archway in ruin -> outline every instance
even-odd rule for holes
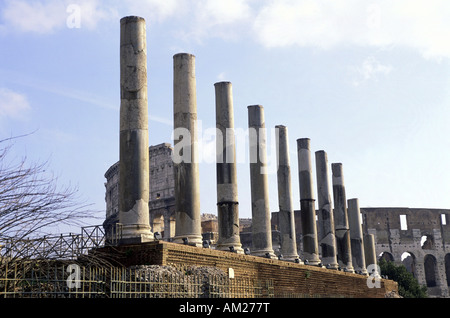
[[[450,253],[449,253],[445,255],[445,269],[447,285],[448,286],[450,287]]]
[[[424,262],[425,278],[427,286],[428,287],[433,287],[437,286],[436,278],[437,264],[436,258],[432,255],[431,254],[427,254],[424,258]]]
[[[394,262],[394,258],[392,254],[388,252],[382,252],[379,256],[379,261],[381,261],[383,259],[388,262]]]
[[[401,256],[401,259],[402,263],[406,268],[408,272],[412,273],[412,275],[416,278],[417,278],[416,263],[416,258],[413,253],[408,252],[404,252]]]
[[[434,239],[432,235],[427,234],[427,235],[422,236],[421,241],[422,250],[423,249],[434,249]]]

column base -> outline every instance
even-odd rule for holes
[[[354,269],[354,271],[355,273],[367,276],[369,275],[366,269],[360,268],[356,268],[358,269]]]
[[[252,256],[256,256],[261,257],[273,259],[277,259],[279,258],[275,255],[273,250],[255,250],[257,251],[252,251],[251,254]]]
[[[323,263],[321,261],[316,254],[309,254],[303,253],[306,255],[303,255],[304,260],[304,264],[307,265],[318,266]]]
[[[323,265],[328,269],[338,270],[339,269],[339,265],[338,264],[334,264],[326,263]]]
[[[219,244],[219,242],[216,246],[216,250],[224,251],[233,252],[240,254],[244,254],[244,250],[242,249],[241,244],[227,244],[223,243]]]
[[[137,244],[154,241],[154,236],[151,231],[149,226],[140,224],[128,224],[121,226],[121,234],[119,240],[119,244],[123,245],[128,244]]]
[[[322,257],[322,263],[326,268],[331,269],[337,270],[339,269],[339,265],[336,259],[337,258],[331,257]]]
[[[293,262],[301,264],[303,264],[303,263],[298,255],[286,255],[282,253],[282,256],[280,260],[284,261]]]
[[[201,234],[200,236],[196,235],[181,235],[173,237],[173,241],[174,243],[192,246],[198,247],[202,247],[203,240]]]
[[[342,271],[351,273],[355,273],[355,271],[353,267],[344,267],[343,266]]]

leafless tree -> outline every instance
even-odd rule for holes
[[[107,255],[99,249],[97,242],[102,242],[93,232],[83,236],[87,228],[97,228],[91,226],[85,227],[81,234],[54,233],[55,225],[86,226],[86,221],[96,219],[96,212],[91,209],[92,205],[81,199],[76,187],[59,185],[58,180],[49,170],[49,162],[30,163],[26,156],[20,159],[12,158],[12,149],[15,139],[26,136],[19,136],[0,140],[0,298],[10,295],[17,295],[21,297],[20,291],[25,292],[29,289],[33,290],[39,287],[34,293],[40,297],[46,297],[47,292],[54,292],[54,288],[65,288],[64,281],[52,284],[42,283],[52,278],[51,274],[58,270],[57,275],[62,277],[67,274],[64,270],[68,264],[79,264],[83,266],[107,269],[111,266],[116,257]],[[27,279],[34,279],[37,272],[42,279],[34,285],[28,284]]]
[[[0,237],[21,239],[27,237],[45,235],[45,229],[52,225],[59,224],[81,225],[87,217],[92,218],[95,214],[89,209],[91,205],[81,200],[76,187],[58,185],[58,178],[48,171],[48,161],[37,163],[29,163],[26,157],[16,160],[10,156],[13,140],[24,136],[20,136],[0,140]]]

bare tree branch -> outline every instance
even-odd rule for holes
[[[88,218],[95,218],[95,213],[88,208],[92,205],[80,199],[77,187],[65,186],[58,186],[58,178],[48,172],[48,162],[36,163],[28,163],[26,156],[17,162],[8,160],[8,156],[13,145],[10,141],[24,136],[19,136],[0,140],[0,237],[13,237],[19,239],[32,236],[45,235],[45,228],[54,225],[82,225],[82,221]]]

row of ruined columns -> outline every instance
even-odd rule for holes
[[[331,164],[334,207],[332,207],[327,153],[323,150],[315,152],[318,201],[318,223],[316,218],[310,138],[297,139],[303,254],[304,262],[311,265],[324,265],[332,269],[341,268],[346,271],[367,274],[366,263],[376,264],[376,256],[374,252],[373,237],[367,236],[366,249],[361,224],[361,217],[358,199],[346,200],[342,163]],[[237,185],[232,86],[231,82],[219,82],[214,84],[216,105],[216,127],[219,133],[217,141],[217,202],[219,235],[216,249],[243,253],[239,233],[239,206]],[[248,113],[252,224],[252,255],[271,258],[277,258],[272,247],[272,243],[266,149],[266,130],[263,105],[252,105],[247,107]],[[284,260],[300,262],[297,250],[291,180],[288,129],[282,125],[277,125],[277,174],[279,209],[279,225],[281,236],[281,255]],[[192,187],[198,187],[198,168],[191,163],[183,162],[175,165],[175,195],[177,204],[176,219],[177,224],[175,242],[182,242],[182,237],[193,245],[200,246],[201,242],[200,214],[198,190],[194,191]],[[190,148],[193,163],[197,152],[196,146],[195,121],[197,117],[195,103],[195,56],[183,53],[174,56],[174,108],[175,128],[185,128],[192,132]],[[175,140],[175,149],[177,144],[181,140]]]
[[[297,139],[303,254],[303,263],[366,274],[366,264],[376,264],[373,235],[363,236],[358,199],[346,200],[342,164],[336,163],[331,164],[334,208],[332,206],[327,154],[324,150],[315,152],[318,202],[318,223],[316,217],[310,138]],[[148,128],[147,109],[145,20],[138,17],[126,17],[121,20],[121,99],[120,124],[120,181],[119,220],[124,225],[124,242],[145,242],[153,239],[148,220]],[[195,56],[187,53],[173,55],[173,79],[174,147],[176,154],[180,159],[174,160],[175,194],[175,214],[176,224],[174,242],[202,247],[197,134],[197,111],[195,65]],[[232,86],[230,82],[215,83],[216,127],[222,140],[217,139],[217,161],[216,165],[218,222],[219,234],[216,249],[240,253],[244,253],[240,242],[239,227],[239,206],[237,182]],[[252,105],[248,107],[252,224],[252,255],[277,259],[272,246],[266,147],[266,130],[263,105]],[[301,263],[297,250],[291,183],[288,130],[284,125],[277,125],[277,175],[279,207],[279,227],[281,235],[281,259]]]

